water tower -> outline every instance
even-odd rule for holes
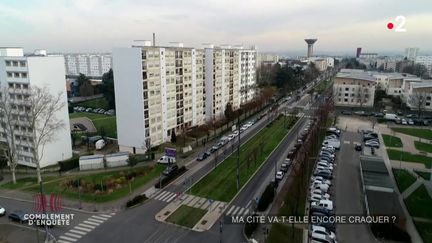
[[[308,50],[307,55],[308,58],[312,57],[313,53],[313,47],[314,43],[318,40],[316,39],[305,39],[306,42],[308,46]]]

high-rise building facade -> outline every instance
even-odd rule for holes
[[[77,76],[81,73],[87,76],[96,78],[100,78],[105,73],[109,71],[112,65],[112,59],[111,55],[105,54],[64,54],[65,59],[66,75],[71,76]]]
[[[432,78],[432,56],[417,56],[415,60],[415,63],[421,64],[425,66],[430,77],[431,76]]]
[[[24,55],[23,48],[0,48],[0,87],[7,87],[8,94],[1,94],[10,96],[9,102],[16,107],[15,114],[8,120],[2,120],[2,123],[14,123],[13,137],[16,147],[18,163],[24,165],[34,167],[36,166],[32,151],[34,147],[35,133],[29,125],[27,119],[22,113],[26,111],[31,104],[26,103],[25,96],[29,96],[31,87],[36,86],[41,88],[46,87],[51,94],[56,96],[59,92],[63,94],[62,101],[65,104],[63,108],[55,113],[56,118],[63,121],[66,126],[61,129],[57,130],[53,137],[53,141],[46,144],[44,148],[42,158],[39,162],[41,167],[43,167],[55,164],[59,161],[70,158],[72,154],[68,111],[65,82],[65,69],[63,56],[44,56],[39,53],[36,55]],[[3,124],[0,128],[0,141],[5,142],[8,140],[11,145],[11,133],[6,134],[6,129]],[[3,116],[1,119],[9,119]],[[42,154],[41,150],[38,154]]]
[[[144,152],[150,145],[155,146],[170,140],[173,132],[179,134],[192,127],[223,118],[227,103],[231,103],[234,109],[238,109],[242,103],[251,100],[255,93],[255,61],[256,51],[242,48],[224,46],[220,47],[208,46],[203,49],[184,47],[182,43],[177,43],[166,46],[154,46],[149,42],[145,41],[142,45],[128,48],[117,48],[113,50],[113,67],[115,79],[116,106],[118,142],[121,150],[136,153]]]
[[[405,57],[408,59],[406,60],[415,61],[419,51],[419,48],[406,48],[405,51]]]

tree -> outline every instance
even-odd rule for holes
[[[103,74],[102,79],[102,85],[101,90],[105,98],[108,102],[108,106],[110,109],[114,109],[115,107],[115,100],[114,81],[113,71],[111,68],[108,72]]]
[[[175,134],[175,129],[172,129],[171,134],[171,143],[175,144],[177,140],[176,133]]]
[[[2,144],[2,149],[3,155],[6,159],[10,169],[12,176],[12,180],[15,185],[16,181],[15,170],[18,163],[18,145],[16,139],[16,133],[15,126],[21,127],[22,122],[19,118],[19,108],[15,99],[16,95],[24,95],[22,89],[15,89],[15,86],[9,87],[9,89],[7,85],[2,85],[0,93],[0,124],[2,133],[0,133],[5,140]],[[20,106],[21,109],[25,109],[24,107]]]
[[[232,106],[232,105],[229,101],[226,105],[226,107],[224,113],[225,117],[228,121],[229,122],[233,120],[234,118],[234,112]]]
[[[428,79],[429,77],[427,69],[423,64],[417,63],[414,64],[414,63],[404,67],[402,70],[405,74],[406,73],[412,74],[424,79]]]
[[[90,82],[90,81],[86,82],[85,82],[80,86],[79,91],[80,92],[80,96],[86,97],[94,95],[94,89]]]
[[[33,160],[36,166],[38,182],[42,181],[40,163],[44,155],[44,149],[46,144],[54,142],[56,139],[55,135],[59,130],[63,129],[66,125],[63,120],[59,119],[56,115],[64,108],[66,104],[64,94],[60,92],[56,94],[51,94],[46,86],[42,87],[35,86],[31,86],[29,94],[25,100],[25,104],[28,104],[28,111],[25,112],[26,122],[30,131],[32,131],[32,138],[27,140],[29,144],[32,148]]]
[[[410,97],[410,101],[409,101],[412,107],[417,110],[418,114],[418,115],[420,118],[425,108],[426,98],[427,94],[423,92],[418,91],[414,91]]]

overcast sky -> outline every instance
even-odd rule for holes
[[[46,49],[50,52],[110,52],[113,47],[130,46],[135,39],[152,39],[152,32],[156,32],[157,44],[165,44],[171,42],[184,42],[185,46],[200,47],[202,43],[256,45],[260,51],[271,52],[288,52],[307,51],[304,38],[311,37],[319,38],[315,48],[316,53],[333,52],[337,53],[346,52],[354,53],[357,46],[368,52],[403,52],[404,47],[419,47],[421,52],[432,52],[432,0],[247,0],[0,0],[0,46],[23,46],[27,52],[39,48]],[[405,33],[397,33],[386,28],[388,21],[396,24],[395,19],[399,15],[406,16]]]

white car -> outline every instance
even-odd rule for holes
[[[335,233],[329,230],[322,226],[312,225],[311,227],[310,234],[316,233],[319,234],[323,234],[328,236],[335,241],[336,237]]]
[[[408,119],[407,123],[408,121],[408,125],[414,125],[414,121],[412,119]]]
[[[311,185],[310,189],[312,190],[317,189],[319,189],[325,192],[327,192],[329,188],[329,185],[318,182],[313,182]]]
[[[231,134],[235,137],[237,137],[239,133],[237,130],[235,131]]]
[[[365,146],[370,147],[378,148],[380,147],[380,143],[375,141],[366,141],[365,144]]]
[[[311,203],[315,203],[320,201],[324,199],[326,199],[320,194],[311,194],[309,198],[309,202]]]
[[[6,212],[5,208],[1,206],[0,207],[0,216],[4,216]]]
[[[312,184],[314,182],[324,184],[326,184],[330,186],[331,185],[331,181],[323,178],[324,177],[318,176],[314,177],[312,177],[311,180]]]
[[[323,198],[321,199],[330,199],[330,194],[324,192],[319,189],[316,189],[312,190],[310,194],[311,196],[314,195],[319,195]]]
[[[325,161],[321,161],[317,163],[317,166],[329,167],[329,168],[333,169],[333,164],[329,163]]]
[[[332,210],[334,209],[333,204],[333,202],[331,200],[327,199],[322,199],[324,200],[319,200],[321,201],[311,203],[312,206],[316,206],[326,208],[328,210]]]
[[[281,171],[278,171],[276,174],[276,179],[278,180],[282,180],[284,175],[285,174]]]
[[[401,119],[401,124],[403,125],[407,125],[408,124],[406,119]]]
[[[331,173],[333,171],[333,167],[325,166],[318,165],[316,168],[316,171],[329,170]]]

